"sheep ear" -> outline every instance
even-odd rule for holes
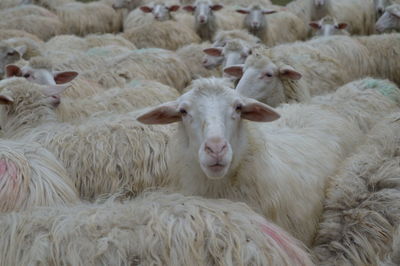
[[[222,48],[206,48],[208,49],[204,49],[203,52],[208,55],[212,56],[216,56],[217,57],[222,56],[222,50],[223,52]]]
[[[53,76],[56,83],[57,84],[63,84],[71,81],[76,78],[79,74],[78,72],[72,71],[65,71],[61,72],[59,71],[55,71],[54,73],[53,71]]]
[[[5,95],[0,95],[0,104],[3,105],[9,105],[13,103],[14,101],[12,97]]]
[[[348,24],[346,23],[339,23],[337,26],[338,29],[343,30],[347,28],[348,26]]]
[[[321,26],[318,21],[311,21],[310,23],[309,21],[309,26],[314,29],[317,30],[321,28]]]
[[[262,11],[262,14],[266,15],[276,13],[278,12],[276,10],[272,10],[266,9]]]
[[[214,4],[216,5],[212,5],[210,8],[212,9],[210,10],[217,11],[223,8],[223,5],[218,4]]]
[[[223,69],[224,73],[228,74],[235,77],[240,78],[243,76],[243,71],[244,65],[242,64],[240,65],[236,65],[225,68]]]
[[[186,11],[190,12],[194,12],[196,8],[196,6],[188,5],[189,6],[185,6],[182,8]]]
[[[141,6],[140,9],[142,11],[145,13],[151,13],[153,9],[154,8],[152,8],[148,6]]]
[[[176,122],[181,121],[181,113],[176,109],[178,109],[178,105],[174,100],[173,102],[169,102],[156,107],[149,111],[141,115],[137,118],[138,121],[144,124],[167,124]]]
[[[167,9],[171,12],[175,12],[179,10],[180,6],[178,5],[173,5],[171,6]]]
[[[14,65],[7,65],[6,68],[6,77],[12,77],[17,76],[15,77],[20,77],[22,76],[22,72],[20,68],[18,66]]]
[[[245,14],[249,14],[250,12],[250,10],[246,8],[241,8],[243,9],[236,9],[237,14],[238,13]]]
[[[43,93],[47,96],[52,96],[61,94],[65,89],[71,86],[71,84],[62,84],[58,85],[58,84],[56,85],[50,85],[46,86],[43,90]]]
[[[293,80],[297,80],[301,79],[302,75],[293,68],[290,66],[285,66],[280,68],[280,76],[281,78],[285,78]]]
[[[270,122],[276,120],[280,118],[280,115],[272,108],[267,105],[257,101],[257,100],[246,98],[243,105],[242,106],[241,115],[242,119],[244,119],[256,122]]]

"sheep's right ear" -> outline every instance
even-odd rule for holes
[[[140,9],[142,11],[145,13],[151,13],[153,10],[154,9],[148,6],[141,6]]]
[[[310,23],[309,21],[309,26],[314,29],[317,30],[321,28],[321,27],[318,21],[311,21]]]
[[[249,14],[250,12],[251,11],[247,8],[243,8],[239,9],[236,9],[236,12],[242,14]]]
[[[235,77],[240,78],[242,77],[244,72],[243,73],[244,65],[242,64],[240,65],[234,65],[223,69],[224,73],[228,74]]]
[[[254,99],[246,98],[242,106],[241,111],[241,115],[242,119],[246,119],[247,120],[257,122],[271,122],[276,120],[280,118],[280,115],[271,107]]]
[[[204,53],[211,56],[215,56],[217,57],[222,56],[222,53],[223,49],[221,48],[207,48],[203,50]]]
[[[188,5],[186,6],[184,6],[183,9],[189,12],[194,12],[196,10],[196,6]]]
[[[262,11],[262,14],[266,15],[275,13],[279,12],[277,10],[265,9]]]
[[[178,105],[174,100],[173,102],[169,102],[156,107],[149,111],[141,115],[137,118],[138,121],[144,124],[167,124],[176,122],[181,121],[182,114],[178,111]]]
[[[22,72],[20,68],[18,66],[14,65],[7,65],[6,68],[6,77],[20,77],[22,76]]]
[[[64,84],[69,82],[76,78],[79,74],[78,72],[72,71],[54,71],[53,74],[54,79],[57,85],[58,84]]]
[[[3,105],[9,105],[13,103],[14,101],[12,97],[5,95],[0,95],[0,104]]]

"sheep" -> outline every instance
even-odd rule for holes
[[[384,13],[375,24],[375,28],[377,32],[381,33],[390,30],[400,31],[400,17],[399,19],[400,11],[400,4],[394,4],[387,7],[386,8]]]
[[[243,203],[235,203],[225,200],[210,200],[197,197],[189,197],[178,194],[167,194],[159,192],[148,193],[133,200],[120,202],[109,200],[102,204],[82,204],[68,208],[38,208],[31,212],[24,212],[5,215],[0,218],[0,231],[3,240],[0,244],[0,265],[23,265],[31,262],[54,265],[263,265],[308,266],[313,265],[302,244],[280,228],[257,214]]]
[[[20,0],[20,4],[27,5],[35,5],[40,6],[44,8],[48,9],[52,11],[55,11],[57,7],[61,6],[61,5],[69,3],[74,2],[73,0]]]
[[[64,25],[63,32],[69,34],[74,34],[80,36],[84,36],[93,33],[111,33],[120,31],[122,27],[122,20],[112,8],[104,4],[95,2],[86,4],[77,2],[71,2],[73,3],[68,3],[56,8],[56,13]]]
[[[188,195],[196,195],[212,198],[224,198],[245,203],[292,234],[307,245],[311,244],[322,211],[325,186],[329,177],[335,172],[340,162],[357,144],[363,133],[358,124],[365,124],[363,117],[368,120],[368,112],[372,105],[374,109],[380,108],[383,97],[388,102],[392,101],[389,97],[375,94],[368,98],[369,104],[364,105],[366,90],[359,90],[357,97],[343,98],[339,109],[358,106],[356,112],[349,115],[335,109],[335,105],[323,104],[295,104],[285,105],[276,110],[255,100],[242,96],[223,79],[210,78],[193,81],[191,90],[174,101],[163,104],[140,114],[136,120],[146,124],[167,124],[181,121],[177,132],[171,138],[171,146],[169,160],[169,175],[172,183],[171,188]],[[259,123],[254,124],[243,121],[270,122],[279,118],[281,113],[281,119],[274,123],[266,124]],[[380,113],[382,119],[387,109],[393,110],[393,104]],[[361,120],[354,124],[354,119]]]
[[[252,4],[268,5],[268,6],[272,5],[271,1],[269,0],[219,0],[218,2],[225,5],[231,5],[229,6],[240,5],[244,5],[246,6]],[[195,3],[195,0],[180,0],[179,2],[183,5],[191,5]]]
[[[160,48],[164,49],[175,50],[186,45],[193,43],[199,43],[201,40],[199,36],[190,28],[175,21],[170,20],[161,22],[157,21],[136,27],[124,32],[123,36],[134,44],[137,48]]]
[[[19,17],[31,15],[49,17],[56,18],[56,15],[48,10],[44,8],[34,5],[22,5],[24,6],[20,6],[3,10],[0,10],[0,16],[2,21],[8,20],[13,18],[15,17]]]
[[[21,55],[23,59],[28,60],[31,58],[43,55],[43,45],[41,42],[37,42],[27,37],[19,37],[15,38],[11,38],[6,40],[0,41],[6,43],[15,48],[18,47],[23,47],[25,48],[19,51],[21,51]]]
[[[60,20],[56,17],[52,17],[48,16],[49,17],[34,15],[28,15],[26,16],[18,16],[5,20],[0,20],[0,29],[7,29],[22,30],[32,34],[45,41],[49,40],[52,37],[61,33],[63,25]]]
[[[0,3],[0,10],[3,9],[13,8],[14,7],[18,5],[19,3],[17,1],[13,0],[2,0]]]
[[[278,10],[270,9],[266,9],[259,5],[253,5],[247,8],[240,8],[236,10],[238,13],[245,14],[244,22],[244,26],[248,31],[262,40],[262,42],[269,46],[274,46],[282,43],[291,42],[298,40],[305,40],[308,34],[308,30],[302,20],[290,12],[282,11],[274,15],[268,16],[268,20],[265,15],[276,13]]]
[[[145,13],[150,13],[153,15],[155,20],[159,21],[163,21],[170,20],[173,18],[171,14],[171,12],[175,12],[179,10],[180,6],[175,4],[169,5],[163,2],[155,2],[152,6],[150,5],[144,5],[140,6],[140,10]]]
[[[373,0],[372,7],[375,13],[375,20],[377,20],[384,14],[386,7],[390,6],[392,4],[400,4],[400,1],[398,0]]]
[[[330,16],[326,16],[321,19],[322,20],[316,21],[310,21],[309,26],[314,30],[313,35],[315,37],[325,37],[335,35],[345,35],[349,36],[351,34],[345,29],[349,26],[348,25],[347,23],[343,22],[338,23],[336,19]]]
[[[63,206],[75,204],[79,202],[78,195],[64,167],[54,156],[52,153],[35,143],[27,143],[4,140],[0,140],[0,213],[30,209],[36,206]]]
[[[307,101],[311,96],[329,92],[344,84],[356,79],[375,74],[370,57],[376,56],[358,41],[347,36],[332,36],[308,41],[281,45],[259,52],[253,51],[253,55],[248,57],[244,66],[240,65],[230,67],[224,70],[228,74],[241,78],[236,88],[241,94],[261,101],[274,107],[284,102],[297,101]],[[390,76],[384,74],[376,77],[389,78]]]
[[[348,158],[339,169],[338,173],[332,178],[327,193],[322,221],[320,225],[313,250],[319,265],[378,265],[378,262],[391,252],[394,233],[400,224],[400,209],[398,203],[400,199],[399,145],[400,123],[400,112],[388,116],[372,130],[363,143],[357,150],[354,155]]]
[[[105,193],[113,193],[121,189],[126,188],[138,193],[149,187],[163,186],[169,182],[165,175],[169,169],[166,164],[167,144],[169,140],[169,136],[175,128],[168,126],[161,128],[154,128],[150,126],[145,126],[134,120],[135,112],[123,114],[107,115],[85,120],[81,125],[75,125],[58,122],[55,107],[60,104],[59,94],[67,87],[63,85],[43,86],[31,83],[22,78],[10,78],[0,82],[2,104],[0,112],[2,116],[0,121],[3,134],[3,138],[10,138],[27,142],[38,142],[50,151],[64,164],[82,199],[90,200]]]
[[[14,47],[7,43],[8,42],[0,41],[0,79],[4,74],[4,70],[6,65],[13,63],[21,59],[23,55],[26,51],[26,46],[20,46]]]
[[[0,40],[4,40],[12,38],[29,38],[38,43],[44,44],[42,43],[44,43],[43,40],[42,40],[36,36],[31,34],[24,31],[18,30],[14,30],[0,29]]]
[[[82,74],[82,76],[97,82],[106,88],[119,87],[123,87],[132,80],[138,79],[153,80],[177,89],[179,91],[186,87],[191,80],[191,74],[185,63],[173,52],[171,51],[160,49],[150,48],[148,49],[141,49],[135,50],[129,53],[120,55],[106,61],[104,65],[101,69],[92,70]]]
[[[216,32],[220,29],[229,30],[240,28],[238,17],[235,17],[234,13],[230,12],[224,13],[217,18],[214,12],[219,10],[223,8],[223,6],[219,4],[213,4],[211,0],[198,0],[192,5],[188,5],[183,7],[184,10],[194,13],[195,21],[195,28],[197,33],[203,41],[211,41]]]

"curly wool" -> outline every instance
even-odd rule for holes
[[[0,243],[0,265],[23,265],[29,263],[60,265],[207,265],[265,265],[304,266],[313,265],[303,246],[280,228],[267,221],[244,204],[230,202],[226,200],[209,200],[196,197],[187,197],[177,194],[169,194],[157,193],[148,193],[134,200],[121,203],[110,200],[103,204],[83,204],[70,208],[42,208],[29,212],[15,213],[2,216],[0,220],[0,233],[3,239]]]

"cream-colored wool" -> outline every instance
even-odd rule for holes
[[[43,40],[42,40],[36,36],[31,34],[24,31],[18,30],[14,30],[0,29],[0,40],[4,40],[12,38],[29,38],[38,43],[39,43],[43,44]]]
[[[112,33],[120,31],[122,24],[121,18],[118,15],[111,7],[104,4],[95,2],[89,3],[72,2],[56,8],[56,13],[64,25],[63,32],[67,34],[74,34],[79,36],[83,36],[94,33]]]
[[[169,170],[166,163],[167,149],[169,138],[175,128],[171,126],[159,127],[146,126],[135,121],[136,113],[129,113],[122,115],[99,116],[98,118],[86,121],[80,125],[74,125],[58,122],[56,110],[51,102],[53,98],[44,95],[43,87],[29,82],[22,78],[13,78],[1,81],[0,86],[0,93],[14,99],[14,104],[2,106],[0,123],[4,134],[3,138],[23,139],[28,142],[38,142],[51,151],[63,163],[82,198],[87,199],[92,199],[104,193],[113,193],[122,188],[126,188],[137,193],[149,187],[158,186],[163,186],[169,182],[165,176]]]
[[[7,30],[11,29],[18,30],[22,30],[32,34],[45,41],[56,35],[60,34],[62,31],[62,25],[61,21],[57,17],[53,17],[49,16],[48,17],[36,15],[28,15],[26,16],[18,16],[5,20],[0,20],[0,29],[4,29]]]
[[[399,166],[400,120],[400,112],[388,116],[371,131],[361,147],[356,150],[355,154],[346,160],[332,180],[327,193],[327,197],[324,206],[324,214],[315,243],[314,251],[318,265],[378,265],[378,261],[383,259],[391,252],[393,238],[397,242],[395,232],[400,224],[400,170]],[[393,260],[396,261],[396,255],[394,254]]]
[[[79,202],[78,196],[68,175],[64,167],[51,153],[36,143],[29,143],[0,140],[0,213],[4,212],[19,211],[29,209],[35,206],[64,206],[74,204]]]
[[[39,42],[38,42],[27,37],[19,37],[15,38],[11,38],[3,41],[13,47],[23,46],[27,47],[25,52],[22,56],[23,59],[28,60],[31,58],[43,55],[43,51],[44,47],[43,48],[43,43]]]
[[[56,15],[45,8],[40,7],[35,5],[22,5],[17,7],[1,10],[0,11],[0,21],[4,21],[12,19],[16,17],[21,17],[31,15],[39,16],[56,18],[57,16]]]
[[[52,11],[55,11],[57,7],[58,7],[64,4],[74,2],[74,0],[20,0],[21,3],[27,4],[31,4],[43,7]]]
[[[62,98],[61,103],[56,109],[59,121],[74,123],[80,123],[82,119],[89,117],[99,112],[124,113],[159,104],[176,99],[179,95],[177,90],[157,82],[144,80],[133,80],[125,88],[113,88],[89,97],[77,99]]]
[[[212,45],[208,42],[204,42],[200,44],[190,44],[183,47],[177,50],[176,53],[180,58],[186,65],[190,71],[193,80],[200,77],[208,77],[213,76],[217,77],[222,75],[218,69],[209,69],[205,68],[202,64],[204,56],[203,50],[210,47]]]
[[[202,134],[211,130],[212,121],[220,121],[218,114],[213,114],[217,117],[196,117],[206,113],[207,103],[212,103],[212,110],[216,109],[215,105],[230,104],[233,94],[238,94],[220,79],[201,79],[194,82],[192,90],[178,98],[177,106],[185,106],[192,122],[203,121],[198,133],[186,133],[185,128],[189,127],[186,122],[184,127],[181,124],[176,135],[172,137],[170,163],[170,175],[176,182],[176,186],[186,195],[198,195],[211,198],[226,198],[232,200],[245,202],[257,211],[275,222],[306,243],[311,244],[322,211],[325,188],[329,177],[334,174],[342,159],[352,151],[362,137],[362,125],[373,125],[372,118],[367,116],[371,107],[376,110],[383,99],[378,97],[375,104],[375,94],[368,89],[360,89],[356,97],[342,97],[341,88],[337,94],[342,103],[336,108],[335,102],[320,104],[298,104],[284,105],[276,110],[282,117],[274,123],[254,123],[242,121],[233,132],[223,133],[236,141],[229,142],[234,153],[227,174],[218,179],[210,180],[200,167],[199,158],[200,149],[193,143],[192,134]],[[340,109],[353,108],[350,114]],[[379,120],[386,114],[384,109],[382,115],[375,117]],[[366,97],[368,97],[369,104],[363,106]],[[387,110],[392,111],[391,105],[387,104]],[[387,102],[393,101],[387,96]],[[229,128],[226,124],[220,128]],[[233,107],[226,107],[227,112]]]
[[[5,215],[0,218],[0,231],[3,240],[0,244],[0,265],[24,265],[32,262],[47,265],[191,265],[195,266],[206,265],[260,265],[304,266],[313,265],[303,246],[280,228],[258,215],[243,203],[233,203],[226,200],[209,200],[196,197],[187,197],[177,194],[148,193],[136,199],[121,203],[109,201],[103,204],[83,204],[70,208],[39,208],[31,212],[24,212]]]
[[[14,0],[2,0],[0,3],[0,10],[5,9],[11,8],[15,7],[19,5],[18,1]]]
[[[196,32],[185,25],[172,20],[166,21],[156,21],[143,25],[132,28],[124,32],[123,36],[134,44],[137,48],[160,48],[164,49],[175,50],[183,46],[193,43],[200,43],[200,37],[196,33]]]
[[[123,87],[132,80],[140,79],[153,80],[177,89],[179,91],[186,87],[191,80],[191,73],[185,64],[174,52],[161,49],[150,48],[148,49],[140,49],[108,59],[104,64],[93,70],[83,73],[84,76],[99,83],[106,88],[119,87]]]
[[[216,33],[216,34],[213,39],[214,43],[219,43],[232,39],[238,39],[242,40],[255,44],[261,42],[261,40],[255,36],[248,33],[248,31],[244,30],[221,30]]]

